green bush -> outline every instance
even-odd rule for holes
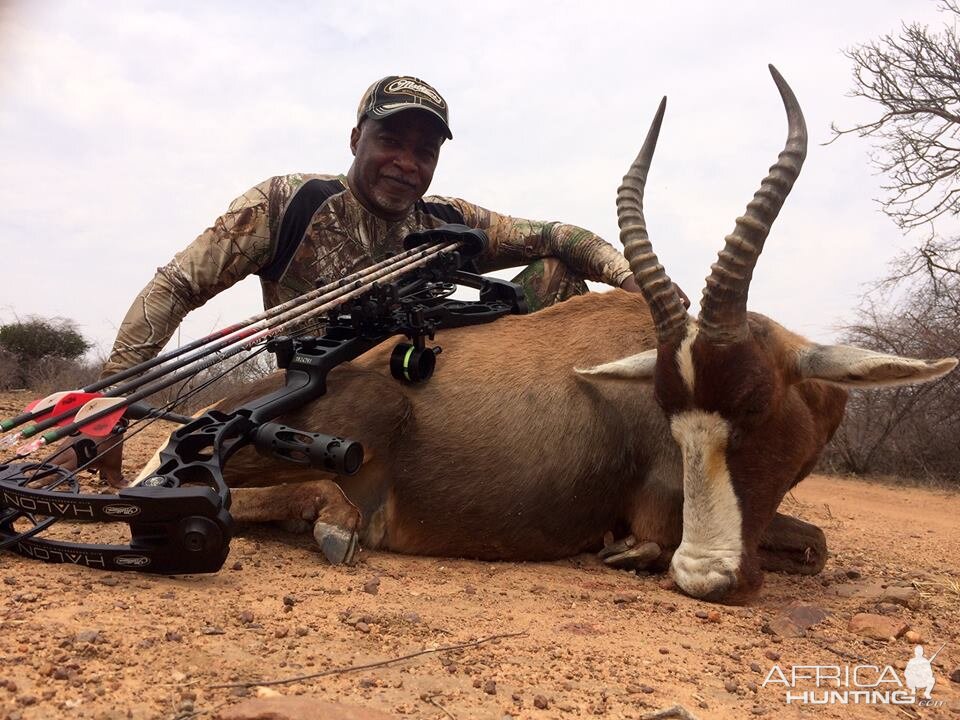
[[[78,359],[92,346],[77,330],[73,322],[62,318],[47,319],[35,317],[0,326],[0,347],[16,357],[22,362],[36,361],[45,358],[57,358],[69,360]]]
[[[81,358],[91,345],[77,330],[73,321],[61,318],[50,318],[29,317],[25,320],[0,325],[0,390],[24,388],[50,392],[71,387],[88,376],[95,378],[96,374]]]

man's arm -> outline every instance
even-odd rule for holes
[[[187,313],[261,267],[269,260],[271,252],[271,192],[277,184],[275,178],[258,185],[231,203],[229,210],[165,266],[158,268],[157,273],[134,300],[122,323],[109,358],[102,371],[101,377],[114,373],[156,356],[165,345]]]
[[[448,199],[462,214],[467,225],[485,230],[490,239],[490,246],[480,262],[483,271],[494,270],[525,265],[538,258],[555,257],[586,279],[628,289],[633,277],[628,263],[621,252],[594,233],[576,226],[557,222],[544,222],[521,219],[497,213],[458,199]]]

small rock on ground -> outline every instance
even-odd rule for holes
[[[920,596],[918,591],[912,587],[902,587],[896,586],[886,588],[880,598],[881,602],[897,604],[910,609],[918,609],[920,606]]]
[[[898,638],[909,629],[909,625],[901,619],[868,613],[859,613],[852,617],[848,626],[849,631],[862,636],[880,640],[888,640]]]
[[[767,624],[764,630],[772,634],[780,637],[795,638],[802,637],[806,634],[806,630],[825,619],[829,615],[823,608],[813,605],[797,605],[784,610]]]

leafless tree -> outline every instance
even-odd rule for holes
[[[834,125],[834,140],[849,133],[875,141],[871,159],[886,179],[882,201],[885,212],[905,231],[922,229],[927,236],[919,245],[895,258],[888,273],[865,294],[856,320],[844,329],[846,342],[879,350],[920,357],[957,356],[960,352],[960,237],[938,234],[937,221],[960,216],[960,47],[956,24],[960,16],[960,0],[939,0],[946,22],[938,30],[916,23],[904,24],[898,34],[890,34],[844,52],[853,64],[854,88],[851,95],[874,101],[882,111],[877,119],[844,129]],[[960,480],[960,373],[953,373],[938,383],[877,393],[853,393],[847,415],[824,459],[826,468],[859,473],[878,473]]]
[[[854,134],[878,141],[872,162],[889,180],[884,186],[887,196],[882,200],[885,211],[902,228],[911,229],[930,224],[942,216],[957,215],[960,210],[960,112],[960,52],[956,24],[960,14],[957,0],[941,0],[940,5],[947,22],[938,31],[918,23],[904,24],[898,35],[891,34],[844,51],[853,63],[855,87],[850,94],[874,101],[883,110],[879,118],[845,129],[833,126],[835,136]],[[958,251],[958,244],[954,242],[946,246],[941,242],[930,252],[929,262],[946,265],[940,271],[959,272],[956,261],[940,263],[945,250]]]

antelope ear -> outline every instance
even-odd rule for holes
[[[654,348],[640,353],[607,363],[588,368],[574,368],[575,372],[582,376],[602,378],[611,378],[649,381],[653,379],[657,356],[657,350]]]
[[[800,351],[797,358],[798,371],[803,379],[817,379],[848,387],[888,387],[924,383],[938,378],[954,369],[958,363],[957,358],[944,358],[936,360],[922,360],[886,354],[850,346],[828,346],[814,345]]]

